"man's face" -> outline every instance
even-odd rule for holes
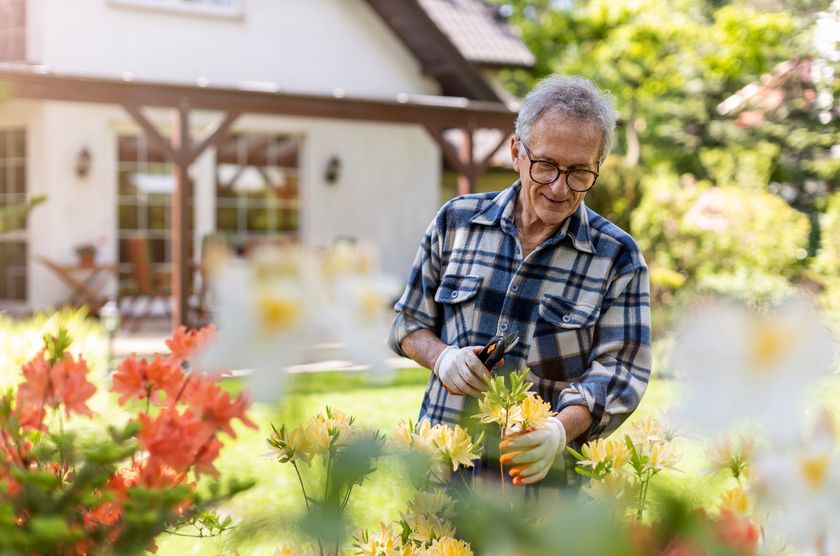
[[[574,119],[549,114],[545,114],[531,126],[531,137],[525,143],[534,161],[541,160],[552,162],[564,170],[579,167],[597,170],[598,156],[602,137],[599,126],[593,121]],[[519,198],[524,214],[529,220],[536,218],[548,227],[557,228],[576,210],[585,197],[586,192],[576,192],[567,187],[566,175],[561,175],[553,183],[545,185],[535,182],[529,175],[530,162],[523,146],[514,138],[511,143],[511,151],[514,170],[519,173],[522,185]]]

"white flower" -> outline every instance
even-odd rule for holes
[[[766,428],[773,433],[771,440],[785,443],[794,438],[798,432],[802,410],[809,389],[830,370],[837,347],[813,307],[803,299],[795,299],[762,315],[745,307],[721,303],[712,303],[694,309],[685,320],[676,340],[671,363],[686,381],[687,397],[675,412],[675,418],[702,431],[717,434],[744,419],[757,417]]]
[[[840,543],[840,522],[837,517],[840,513],[840,455],[834,442],[833,431],[823,429],[817,433],[810,443],[797,449],[790,449],[783,452],[761,454],[757,459],[755,465],[757,504],[769,514],[766,526],[770,539],[787,541],[801,549],[813,548],[817,542],[825,542],[830,545]]]
[[[230,258],[218,264],[212,276],[216,312],[215,319],[219,332],[215,341],[209,344],[198,356],[197,366],[210,370],[222,368],[239,369],[250,369],[249,384],[252,397],[259,401],[276,401],[280,395],[288,366],[301,362],[307,348],[316,342],[321,333],[317,317],[319,308],[323,306],[322,293],[319,288],[317,267],[310,254],[299,248],[261,248],[246,262]]]

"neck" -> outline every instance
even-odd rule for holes
[[[546,226],[535,214],[524,209],[524,204],[517,198],[514,214],[514,218],[519,238],[523,248],[528,253],[557,232],[562,224],[554,226]]]

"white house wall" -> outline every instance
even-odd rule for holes
[[[421,127],[412,126],[246,115],[237,122],[234,132],[296,134],[302,139],[300,166],[301,238],[306,245],[324,246],[343,236],[377,243],[385,270],[403,276],[407,273],[424,230],[439,205],[440,161],[437,147]],[[57,102],[41,103],[10,102],[0,106],[0,127],[26,127],[28,146],[28,191],[32,194],[45,193],[49,199],[32,213],[28,226],[29,274],[29,307],[46,308],[64,299],[69,291],[48,269],[33,261],[39,254],[67,264],[75,260],[74,246],[90,240],[99,244],[98,261],[113,263],[117,258],[117,179],[116,136],[127,131],[139,132],[127,115],[119,107]],[[191,170],[196,189],[196,240],[215,228],[214,152],[210,151],[198,159]],[[93,156],[90,175],[79,179],[73,169],[80,149],[87,147]],[[332,155],[341,159],[341,172],[336,184],[327,184],[324,178],[324,167]],[[196,135],[219,116],[199,114],[190,122]],[[155,110],[147,113],[165,132],[171,119],[167,111]]]
[[[229,17],[209,17],[199,5],[184,14],[160,6],[168,0],[30,0],[29,45],[31,61],[47,65],[55,72],[118,77],[128,72],[137,80],[167,80],[194,83],[202,77],[212,86],[226,86],[244,83],[275,83],[282,91],[327,94],[341,88],[347,95],[388,98],[400,93],[438,94],[439,85],[422,75],[418,62],[364,0],[240,0],[241,14]]]

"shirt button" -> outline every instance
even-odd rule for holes
[[[565,323],[567,323],[571,322],[572,318],[568,315],[563,315],[562,317],[562,321]]]
[[[499,330],[503,332],[505,332],[508,328],[508,324],[505,322],[504,322],[499,325]]]
[[[516,292],[520,291],[519,290],[519,284],[514,283],[511,287],[511,291]]]
[[[452,298],[456,298],[458,296],[458,292],[457,291],[453,291],[451,294],[451,295]]]

